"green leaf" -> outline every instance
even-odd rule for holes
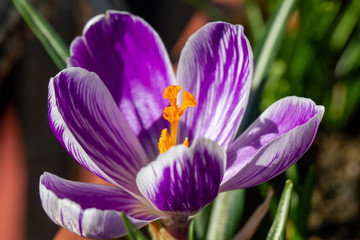
[[[291,180],[294,186],[294,191],[292,192],[292,196],[289,213],[289,219],[294,222],[296,223],[298,218],[299,195],[301,193],[299,192],[298,191],[300,183],[301,185],[299,174],[297,170],[297,165],[296,163],[288,169],[285,171],[287,178]]]
[[[192,222],[194,226],[194,233],[196,237],[197,240],[204,240],[206,239],[206,235],[209,223],[209,221],[212,209],[213,204],[210,204],[203,209],[197,214]]]
[[[270,67],[274,60],[280,48],[285,32],[288,20],[296,5],[296,0],[282,0],[278,5],[276,10],[267,24],[265,32],[262,38],[259,43],[257,43],[254,49],[255,68],[252,89],[257,89],[261,84],[261,83],[269,72]]]
[[[240,220],[242,215],[245,202],[245,189],[241,189],[235,191],[220,193],[214,203],[211,215],[206,239],[211,240],[216,240],[220,239],[224,240],[231,239],[235,233]]]
[[[12,0],[14,4],[28,25],[40,41],[54,62],[60,70],[66,68],[66,62],[69,55],[69,49],[67,45],[63,41],[60,37],[50,25],[31,5],[27,0]]]
[[[355,70],[359,69],[360,63],[360,34],[358,33],[353,36],[348,45],[341,54],[341,56],[337,64],[335,69],[335,73],[337,77],[343,77],[347,74],[348,74],[352,71],[357,71]]]
[[[330,40],[330,44],[331,48],[335,50],[339,50],[343,48],[348,40],[355,27],[358,22],[360,9],[360,1],[358,0],[353,0],[347,7],[338,23],[336,28]]]
[[[254,52],[254,59],[255,63],[253,81],[248,105],[243,122],[238,133],[242,132],[255,118],[258,112],[258,108],[263,87],[271,66],[275,58],[279,51],[285,32],[288,20],[296,4],[296,0],[281,0],[279,3],[275,12],[267,24],[262,39],[255,45]]]
[[[127,236],[129,240],[146,240],[146,237],[132,224],[123,212],[121,212],[122,217],[125,228],[128,234],[128,236]]]
[[[273,196],[270,201],[269,214],[270,218],[273,219],[275,218],[277,205],[277,201],[276,196]],[[264,182],[258,186],[261,196],[262,194],[263,199],[266,199],[267,195],[271,188],[270,184],[268,182]]]
[[[196,240],[197,238],[195,237],[194,222],[195,221],[191,221],[191,223],[189,225],[188,236],[188,240]]]
[[[299,175],[297,167],[297,164],[296,163],[288,169],[285,171],[287,172],[285,172],[288,179],[292,180],[294,185],[297,186],[299,182]]]
[[[246,10],[246,14],[253,38],[255,42],[259,42],[258,41],[261,37],[262,32],[264,28],[264,21],[261,12],[260,6],[253,0],[248,0],[250,1],[246,1],[246,6],[245,4]]]
[[[314,185],[315,179],[315,170],[314,165],[311,165],[309,169],[305,178],[303,189],[299,195],[299,202],[297,212],[298,210],[298,218],[296,224],[296,230],[301,237],[301,239],[307,239],[307,235],[308,221],[311,208],[311,202]]]
[[[284,236],[287,219],[290,206],[291,198],[292,194],[293,184],[291,180],[287,180],[279,203],[275,218],[266,239],[269,240],[275,240],[284,239]]]

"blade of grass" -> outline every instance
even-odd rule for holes
[[[207,238],[205,239],[211,240],[215,240],[220,239],[224,240],[231,239],[235,233],[237,227],[242,215],[245,202],[245,189],[241,189],[236,191],[220,193],[214,203],[213,208],[211,213],[210,222],[208,227]]]
[[[339,50],[343,48],[348,40],[351,34],[356,26],[358,22],[360,9],[360,1],[356,0],[353,0],[347,7],[338,23],[336,28],[330,40],[330,47],[335,50]]]
[[[258,42],[260,40],[264,27],[264,21],[261,12],[260,6],[252,0],[248,1],[246,1],[246,13],[251,31],[254,42]]]
[[[239,130],[238,134],[242,132],[255,118],[258,112],[258,108],[263,87],[271,66],[280,48],[286,28],[288,20],[296,5],[296,0],[281,0],[279,3],[275,12],[267,24],[262,38],[256,45],[254,49],[254,57],[255,63],[253,81],[248,106],[243,121]]]
[[[350,42],[341,54],[341,56],[339,60],[336,65],[335,71],[334,71],[337,77],[344,77],[347,73],[348,75],[351,71],[355,71],[359,68],[360,64],[360,43],[359,45],[360,39],[360,35],[358,32],[350,41]]]
[[[284,236],[287,219],[290,206],[291,199],[292,193],[293,185],[291,180],[287,180],[280,200],[279,203],[275,218],[269,232],[267,237],[266,240],[275,240],[284,239]]]
[[[214,205],[210,204],[200,211],[201,212],[197,214],[192,222],[194,226],[194,233],[196,237],[197,240],[205,240],[210,218],[212,207]]]
[[[276,196],[273,196],[270,201],[269,213],[269,217],[270,215],[271,219],[274,219],[276,214],[277,205],[278,199],[277,201]],[[270,184],[267,182],[264,183],[258,186],[260,193],[264,199],[266,198],[267,194],[271,188]]]
[[[296,186],[298,185],[299,181],[299,175],[297,167],[297,164],[296,163],[288,169],[285,171],[287,172],[285,172],[288,179],[292,180],[293,184]]]
[[[257,89],[260,85],[263,80],[268,73],[271,65],[276,56],[281,45],[282,40],[285,32],[288,20],[296,5],[296,0],[282,0],[278,5],[276,10],[267,24],[265,32],[260,42],[255,46],[254,50],[255,68],[252,89]]]
[[[146,240],[145,236],[133,225],[123,212],[121,212],[122,219],[126,230],[128,234],[128,236],[127,236],[129,240]]]
[[[298,218],[299,195],[301,193],[299,192],[298,192],[300,181],[299,174],[297,168],[297,164],[295,163],[294,165],[287,170],[285,171],[287,178],[291,180],[294,186],[294,191],[292,192],[292,196],[289,213],[289,218],[291,221],[296,223]],[[295,232],[297,227],[295,223],[294,229],[295,227]]]
[[[66,62],[69,55],[69,49],[67,45],[63,41],[60,37],[50,25],[32,6],[27,0],[12,0],[14,5],[18,10],[28,25],[40,41],[56,65],[60,70],[66,68]]]
[[[298,211],[298,217],[296,225],[296,229],[299,234],[300,234],[302,240],[303,239],[307,239],[307,232],[309,215],[311,208],[311,200],[314,186],[315,178],[315,170],[314,165],[311,165],[309,169],[305,178],[303,190],[302,188],[301,194],[299,194],[299,203],[297,211]]]
[[[195,240],[199,239],[195,236],[194,224],[194,221],[191,221],[190,226],[189,224],[188,236],[188,240]]]

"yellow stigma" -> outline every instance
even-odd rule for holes
[[[171,132],[170,136],[167,129],[163,129],[159,141],[158,145],[160,153],[164,153],[166,151],[172,146],[176,145],[177,131],[178,123],[186,108],[190,107],[194,107],[198,104],[195,98],[190,92],[183,91],[183,101],[179,108],[177,105],[177,96],[180,90],[181,90],[181,86],[172,85],[166,88],[163,95],[166,100],[167,98],[170,102],[170,106],[165,108],[163,114],[164,118],[171,123]],[[189,143],[187,138],[186,138],[183,144],[188,147]]]

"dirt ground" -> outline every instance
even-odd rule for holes
[[[313,208],[310,217],[309,229],[311,233],[309,239],[315,240],[316,239],[360,239],[360,170],[360,135],[352,136],[341,133],[319,132],[314,144],[318,149],[318,154],[316,162],[316,170],[317,180],[313,194],[312,204]]]

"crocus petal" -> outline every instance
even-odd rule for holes
[[[295,97],[288,97],[278,101],[269,107],[229,148],[227,152],[228,156],[227,167],[223,182],[221,186],[221,191],[226,191],[241,188],[246,188],[254,186],[264,182],[276,176],[286,170],[298,160],[308,149],[314,140],[316,133],[324,112],[324,106],[318,106],[310,99]]]
[[[136,179],[140,192],[160,210],[165,211],[176,212],[190,215],[195,213],[210,202],[217,196],[220,182],[221,182],[225,168],[226,158],[225,150],[215,142],[207,139],[196,139],[192,146],[188,148],[182,145],[174,146],[164,153],[159,155],[156,160],[140,170]]]
[[[119,107],[134,134],[137,135],[144,148],[153,161],[158,153],[157,144],[161,130],[168,127],[167,121],[162,117],[162,113],[168,102],[164,100],[163,95],[165,88],[173,84],[175,77],[165,48],[157,33],[141,18],[123,12],[109,11],[104,15],[99,15],[90,20],[84,29],[83,36],[75,39],[71,45],[71,56],[68,61],[68,65],[81,67],[96,73],[105,84]]]
[[[125,213],[135,226],[139,228],[160,217],[149,210],[139,201],[125,191],[119,188],[101,185],[69,181],[58,177],[49,173],[44,173],[40,179],[40,196],[44,210],[51,219],[57,224],[68,229],[73,232],[85,237],[99,239],[120,237],[127,234],[123,224],[121,216],[121,211]]]
[[[244,113],[247,104],[253,73],[253,55],[250,45],[243,32],[243,27],[239,25],[234,25],[219,22],[207,24],[190,38],[183,50],[180,58],[177,75],[179,83],[185,91],[192,93],[197,99],[198,105],[193,108],[187,109],[180,125],[180,129],[179,139],[182,140],[187,136],[191,142],[192,138],[202,137],[210,139],[225,147],[233,140]]]
[[[147,164],[148,160],[145,153],[136,137],[129,128],[127,123],[122,116],[108,90],[96,74],[80,68],[68,68],[50,80],[49,87],[49,118],[50,126],[56,137],[74,158],[83,166],[95,174],[112,183],[120,186],[136,194],[139,193],[135,182],[135,178],[138,170]]]

